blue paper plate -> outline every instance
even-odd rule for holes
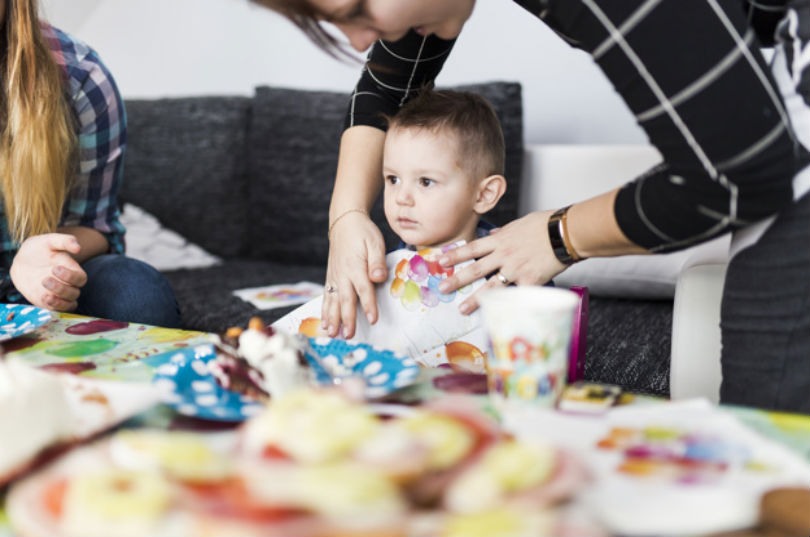
[[[180,414],[208,420],[236,422],[242,421],[259,411],[263,405],[257,401],[221,387],[208,369],[208,364],[215,356],[213,346],[209,344],[175,350],[147,358],[146,362],[156,366],[153,382],[160,390],[163,402],[176,410]]]
[[[264,406],[261,402],[221,387],[208,369],[208,362],[215,357],[213,346],[208,344],[179,349],[146,358],[145,362],[156,368],[153,381],[160,388],[163,402],[176,410],[180,414],[208,420],[239,422],[255,414]],[[387,350],[375,349],[369,345],[328,338],[311,338],[305,353],[319,383],[330,384],[332,376],[319,364],[323,364],[333,372],[338,372],[340,376],[358,376],[365,382],[365,396],[371,399],[382,397],[398,389],[414,383],[419,373],[419,365],[411,359]]]
[[[31,305],[21,304],[5,304],[0,304],[0,341],[5,341],[28,333],[51,321],[53,318],[52,312]]]
[[[324,384],[330,383],[332,376],[358,376],[364,380],[366,397],[372,399],[380,398],[396,390],[414,383],[419,373],[419,366],[414,360],[389,350],[376,348],[364,343],[357,343],[324,337],[309,338],[309,346],[305,354],[316,375],[317,380]],[[324,364],[334,375],[327,373],[320,363]],[[313,357],[313,353],[320,357],[320,362]]]

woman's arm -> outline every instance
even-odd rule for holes
[[[346,129],[341,139],[338,167],[330,208],[330,248],[326,282],[328,288],[337,290],[325,293],[322,311],[322,324],[330,336],[342,335],[348,338],[354,336],[358,298],[369,323],[375,323],[378,316],[374,284],[383,282],[387,276],[384,241],[381,232],[367,215],[382,186],[382,155],[386,115],[394,115],[398,109],[423,87],[431,85],[442,67],[454,44],[454,40],[443,40],[433,36],[422,36],[412,31],[396,42],[378,41],[373,47],[359,81],[351,97],[345,123]]]
[[[78,169],[66,201],[60,228],[87,228],[101,235],[107,244],[105,249],[96,241],[91,239],[95,234],[81,232],[80,243],[85,242],[93,250],[80,253],[82,261],[103,253],[123,253],[125,228],[121,225],[118,195],[123,179],[123,164],[126,145],[126,117],[123,101],[112,76],[93,50],[85,47],[81,56],[76,58],[76,64],[69,71],[74,76],[70,81],[75,112],[79,121],[78,134],[79,142]]]
[[[345,337],[351,337],[355,331],[356,308],[358,299],[368,321],[373,324],[377,319],[377,307],[374,283],[384,282],[387,277],[384,240],[380,231],[369,217],[369,212],[380,190],[381,184],[382,150],[385,133],[377,128],[365,126],[355,126],[344,131],[341,140],[337,173],[330,205],[329,225],[328,234],[330,246],[326,280],[328,288],[323,300],[322,325],[330,336],[335,337],[342,326]]]
[[[560,2],[545,14],[547,24],[591,54],[663,156],[665,161],[616,191],[574,205],[568,213],[567,224],[571,246],[583,257],[619,255],[643,251],[660,252],[685,248],[772,215],[792,200],[791,182],[802,157],[772,78],[759,50],[759,44],[737,0],[692,3],[687,8],[677,3],[613,2],[596,0],[588,2]],[[509,279],[521,283],[544,283],[566,267],[552,254],[547,227],[550,212],[538,212],[505,226],[493,240],[482,239],[447,255],[444,263],[453,264],[472,258],[480,259],[448,280],[446,290],[453,290],[497,269]],[[474,297],[463,305],[471,312],[477,305]]]

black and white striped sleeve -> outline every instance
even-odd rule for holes
[[[792,201],[792,179],[807,155],[796,141],[782,101],[759,49],[760,44],[741,0],[527,0],[521,2],[572,43],[590,53],[664,158],[663,162],[624,187],[616,198],[615,213],[620,229],[634,242],[655,252],[681,249],[774,214]]]
[[[344,127],[348,128],[358,125],[366,125],[385,130],[386,126],[384,116],[391,116],[421,88],[432,84],[453,47],[455,40],[444,40],[434,36],[421,36],[412,30],[397,42],[377,41],[371,49],[359,81],[351,96]]]

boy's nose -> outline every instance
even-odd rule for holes
[[[397,191],[396,199],[397,203],[401,205],[413,205],[413,197],[411,192],[409,188],[403,185]]]

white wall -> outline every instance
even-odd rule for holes
[[[125,97],[149,97],[208,94],[250,94],[254,86],[261,84],[291,87],[351,91],[360,66],[337,62],[312,45],[297,29],[276,14],[242,0],[41,0],[45,18],[94,46],[112,70]],[[508,0],[480,0],[439,80],[439,85],[496,80],[514,80],[523,83],[526,141],[530,143],[633,143],[647,140],[623,104],[588,56],[567,46],[536,19]]]

